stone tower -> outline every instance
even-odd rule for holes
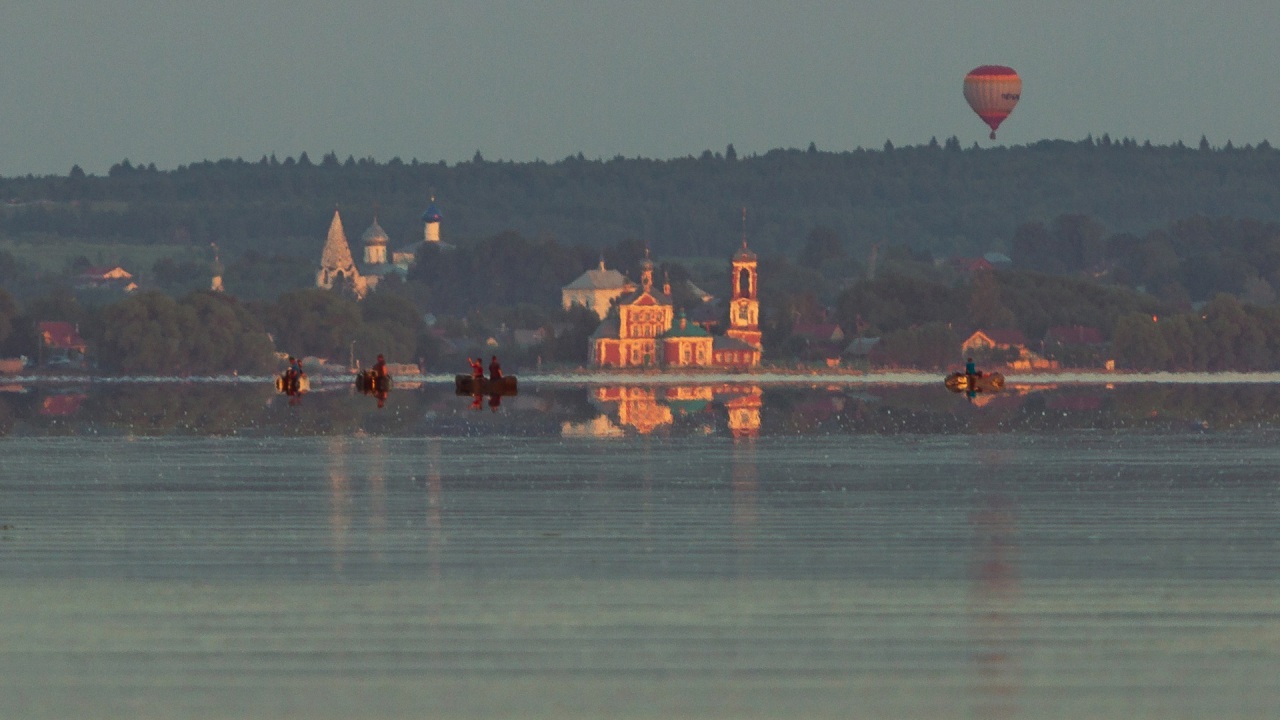
[[[424,240],[428,243],[438,244],[440,241],[440,223],[442,219],[442,213],[436,204],[434,196],[431,199],[431,203],[421,217],[425,224],[424,233]]]
[[[385,231],[380,226],[375,215],[372,224],[361,236],[364,243],[364,264],[369,265],[383,265],[388,262],[387,249],[389,238]]]
[[[748,248],[745,233],[745,208],[743,212],[744,231],[741,247],[732,259],[732,292],[729,308],[729,326],[726,330],[725,335],[741,340],[758,350],[762,348],[761,333],[759,326],[759,314],[757,260],[757,255]]]
[[[336,208],[322,253],[320,268],[316,277],[316,286],[323,289],[331,289],[347,285],[358,299],[362,299],[368,292],[368,283],[359,273],[354,263],[341,221],[339,212]]]

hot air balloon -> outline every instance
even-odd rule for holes
[[[985,65],[976,68],[967,74],[964,83],[964,95],[971,108],[991,129],[990,139],[994,140],[999,126],[1012,111],[1020,98],[1021,90],[1021,79],[1013,69],[1005,66]]]

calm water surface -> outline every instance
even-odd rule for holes
[[[163,388],[139,386],[28,387],[0,398],[0,718],[599,718],[797,718],[1280,717],[1280,441],[1279,399],[1270,388],[1036,388],[973,404],[932,387],[529,387],[492,409],[432,388],[395,390],[384,408],[349,392],[312,393],[296,404],[255,387]]]

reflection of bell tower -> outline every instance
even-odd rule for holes
[[[757,386],[748,386],[738,391],[743,393],[726,400],[725,405],[728,415],[728,426],[733,437],[738,438],[757,437],[761,424],[762,390]]]
[[[759,315],[757,257],[747,246],[746,235],[746,209],[743,208],[743,231],[742,246],[732,259],[732,292],[729,308],[729,326],[724,334],[745,342],[758,350],[762,348],[761,333],[759,327]]]

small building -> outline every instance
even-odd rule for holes
[[[82,364],[87,351],[87,344],[79,334],[78,327],[73,323],[61,321],[42,321],[37,323],[40,346],[39,364],[46,366],[65,366]]]
[[[758,366],[761,361],[761,349],[737,338],[726,336],[718,336],[714,338],[712,353],[712,366],[733,369],[745,369]]]
[[[663,364],[669,367],[705,367],[713,362],[713,338],[707,330],[689,322],[685,314],[681,312],[672,328],[663,335]]]
[[[138,286],[132,274],[119,265],[113,266],[95,266],[87,268],[77,275],[75,283],[76,290],[112,290],[124,293],[131,293],[137,290]]]
[[[978,329],[961,344],[961,354],[966,356],[979,355],[1006,364],[1011,370],[1044,370],[1057,369],[1058,363],[1047,359],[1029,349],[1027,341],[1023,333],[1015,329]]]
[[[637,288],[618,271],[606,269],[603,258],[596,269],[588,270],[566,286],[562,287],[562,306],[566,311],[575,304],[580,305],[596,313],[602,321],[607,315],[613,301],[625,295],[635,292]]]

